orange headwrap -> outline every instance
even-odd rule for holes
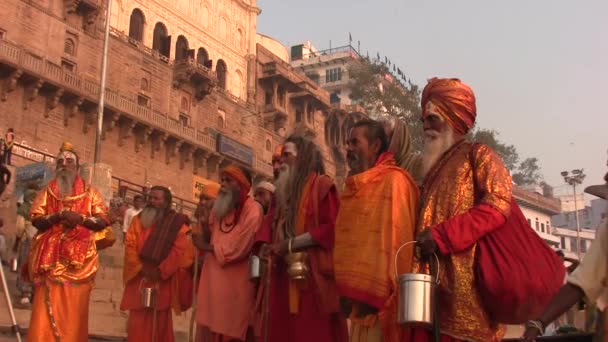
[[[275,150],[272,156],[272,160],[279,160],[281,158],[283,150],[283,145],[278,145],[275,149]]]
[[[447,79],[431,78],[422,93],[421,99],[422,115],[426,116],[426,106],[429,101],[433,103],[438,109],[440,113],[453,128],[457,132],[461,134],[466,134],[474,125],[476,117],[476,107],[475,96],[471,88],[458,79]]]
[[[238,222],[244,204],[248,197],[249,192],[251,187],[251,182],[247,178],[240,168],[232,165],[230,165],[222,170],[222,172],[235,180],[239,183],[240,187],[239,197],[237,201],[237,205],[235,209],[235,222]]]
[[[240,168],[232,165],[228,166],[221,171],[226,174],[238,182],[241,186],[243,188],[248,192],[251,187],[251,183],[250,182]]]
[[[212,199],[216,199],[218,195],[220,187],[221,186],[217,183],[213,182],[213,183],[210,182],[205,184],[202,189],[201,194]]]

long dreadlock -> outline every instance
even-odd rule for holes
[[[286,139],[285,143],[290,142],[296,146],[297,150],[297,154],[295,162],[289,182],[289,189],[294,190],[286,200],[285,207],[285,232],[288,237],[294,237],[295,233],[295,220],[300,202],[304,186],[308,177],[312,173],[325,174],[325,167],[322,155],[317,145],[310,140],[300,136],[292,135]]]

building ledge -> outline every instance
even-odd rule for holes
[[[558,215],[561,211],[561,204],[558,199],[545,197],[539,194],[531,192],[526,190],[521,187],[514,184],[512,188],[512,193],[515,198],[520,205],[530,207],[550,215]]]

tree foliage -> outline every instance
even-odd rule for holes
[[[519,164],[519,155],[515,146],[504,143],[498,139],[499,133],[494,130],[484,129],[474,129],[469,136],[470,140],[481,143],[490,147],[501,157],[505,165],[511,173],[513,180],[516,184],[521,186],[532,185],[539,185],[543,179],[537,158],[527,158]]]
[[[408,83],[407,85],[400,82],[392,76],[389,69],[384,63],[373,62],[367,59],[363,59],[360,63],[356,63],[350,66],[348,71],[351,81],[351,93],[350,97],[352,101],[362,106],[372,118],[377,119],[387,117],[391,117],[402,120],[409,126],[413,136],[413,145],[416,150],[420,150],[422,145],[422,126],[419,119],[420,113],[420,92],[418,88],[415,84]]]
[[[537,185],[541,184],[543,179],[538,162],[537,158],[534,157],[525,159],[519,166],[517,172],[513,173],[512,177],[514,182],[519,185]]]

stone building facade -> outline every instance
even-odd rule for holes
[[[328,173],[342,179],[345,174],[343,140],[338,139],[359,116],[349,118],[349,109],[342,105],[330,105],[328,93],[274,52],[281,44],[256,32],[256,18],[260,12],[254,0],[160,1],[113,0],[112,4],[104,119],[100,161],[112,166],[114,175],[136,184],[166,184],[181,198],[192,198],[193,178],[218,179],[218,169],[233,161],[249,168],[257,181],[271,176],[271,153],[286,135],[296,132],[314,138],[326,157]],[[0,129],[15,128],[18,143],[24,143],[36,150],[54,154],[62,141],[69,140],[75,144],[84,162],[92,162],[94,151],[106,1],[40,0],[33,1],[3,0],[0,15]]]

